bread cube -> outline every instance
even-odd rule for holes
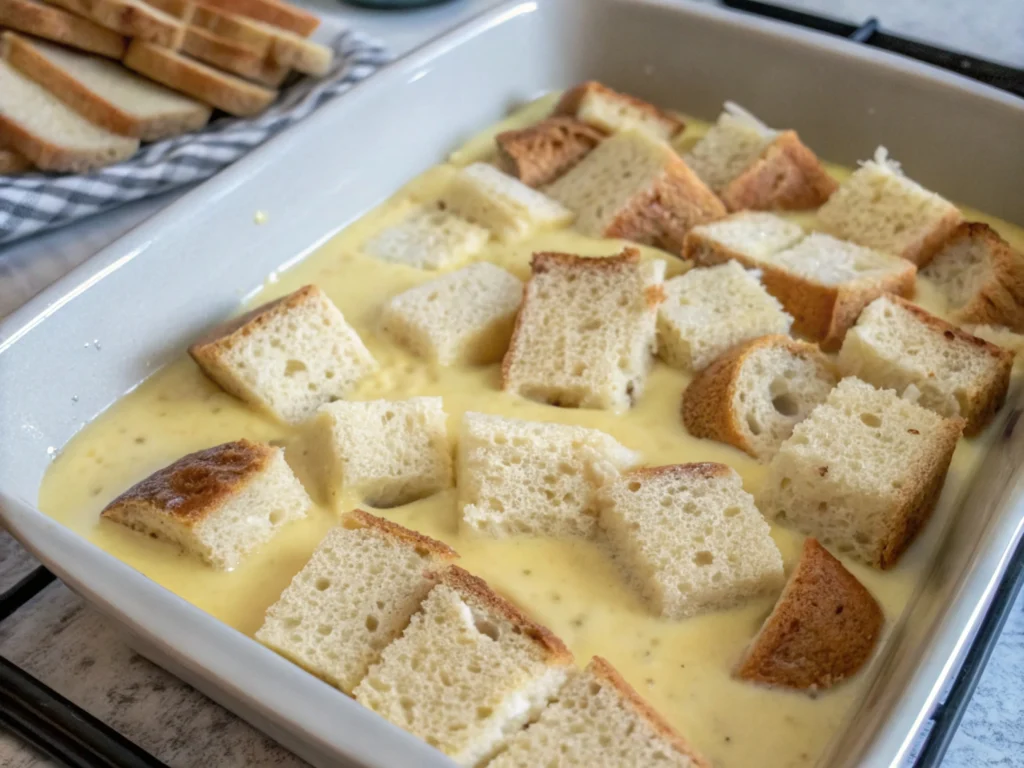
[[[478,413],[465,413],[458,448],[458,503],[460,511],[460,528],[467,533],[496,537],[523,535],[558,537],[590,537],[595,531],[597,511],[595,493],[599,487],[638,462],[638,455],[601,431],[563,424],[531,422]]]
[[[187,555],[199,558],[216,569],[231,570],[240,564],[244,558],[271,540],[286,523],[305,517],[312,503],[285,460],[283,449],[242,439],[186,455],[138,483],[108,504],[101,514],[102,518],[178,546]]]
[[[378,233],[364,244],[363,251],[372,257],[382,261],[423,269],[441,269],[461,263],[484,247],[490,236],[489,231],[434,205],[416,205],[402,220]]]
[[[558,698],[542,712],[539,720],[514,736],[506,749],[489,764],[489,768],[535,768],[539,766],[558,766],[562,768],[593,768],[597,766],[670,766],[677,768],[710,768],[710,764],[671,727],[604,658],[594,656],[584,670],[573,673],[558,694]]]
[[[830,688],[857,673],[869,660],[879,640],[884,624],[884,615],[878,603],[865,587],[815,539],[809,538],[804,542],[802,555],[773,610],[747,649],[735,672],[737,678],[765,685],[812,691]]]
[[[527,236],[538,230],[567,226],[574,218],[573,212],[554,200],[488,164],[477,162],[458,170],[442,197],[442,202],[455,214],[489,230],[501,241],[513,241]]]
[[[825,399],[838,380],[831,363],[816,346],[780,335],[769,335],[742,343],[727,351],[693,379],[684,393],[682,411],[684,424],[692,436],[712,439],[732,445],[761,461],[770,459],[797,424]]]
[[[577,213],[575,227],[583,234],[594,237],[620,238],[659,247],[678,254],[686,233],[691,227],[722,217],[726,212],[724,205],[689,168],[669,145],[640,133],[630,132],[613,135],[600,144],[570,170],[545,188],[545,192]]]
[[[519,279],[502,269],[487,262],[480,262],[450,273],[410,289],[388,300],[382,309],[379,322],[381,330],[396,343],[428,361],[444,366],[461,363],[478,365],[489,364],[501,359],[506,352],[523,294],[523,284]]]
[[[538,715],[564,682],[572,662],[572,655],[557,637],[522,614],[518,609],[490,590],[485,582],[455,566],[445,570],[402,636],[385,649],[381,658],[355,690],[356,700],[451,757],[458,765],[473,766],[485,763],[515,732]]]
[[[988,225],[978,222],[963,222],[920,274],[937,287],[946,302],[949,318],[958,325],[973,324],[1002,326],[1018,333],[1024,333],[1024,256],[1017,252]]]
[[[710,223],[693,228],[685,240],[684,257],[704,266],[735,260],[748,266],[758,265],[771,256],[795,245],[805,238],[807,234],[803,228],[796,224],[771,213],[751,212],[740,212]]]
[[[549,183],[573,167],[604,138],[604,133],[585,123],[570,117],[553,117],[523,129],[502,132],[496,136],[499,163],[504,171],[531,187],[539,187]]]
[[[685,162],[711,190],[719,194],[758,159],[776,137],[777,133],[740,106],[731,102],[727,102],[716,121],[684,157]]]
[[[189,353],[207,376],[229,393],[285,422],[298,423],[312,416],[320,405],[344,396],[364,377],[377,369],[377,364],[339,310],[319,288],[310,284],[287,296],[263,305],[215,330],[189,347]]]
[[[886,296],[876,300],[867,307],[847,336],[837,360],[844,375],[856,376],[880,388],[890,388],[943,416],[964,418],[966,435],[976,434],[989,422],[1005,400],[1013,364],[1013,353],[996,346],[957,328],[911,303],[896,297]]]
[[[560,253],[535,253],[531,262],[533,273],[527,286],[515,330],[503,363],[503,389],[558,406],[626,410],[642,393],[655,345],[657,309],[663,297],[664,262],[658,260],[642,263],[636,249],[626,249],[619,256],[590,258]]]
[[[322,406],[314,424],[321,455],[327,460],[328,486],[332,492],[347,489],[357,490],[368,504],[380,508],[401,505],[442,491],[452,485],[452,459],[447,434],[447,420],[441,397],[416,397],[401,401],[381,400],[361,402],[340,401]]]
[[[819,210],[817,216],[820,226],[832,235],[867,247],[905,258],[919,267],[927,265],[943,243],[961,222],[962,216],[958,208],[948,201],[906,177],[898,164],[890,159],[884,147],[879,147],[873,160],[866,161],[848,178]]]
[[[937,503],[964,421],[944,418],[899,396],[892,390],[879,390],[856,378],[846,378],[833,390],[826,401],[797,426],[772,459],[757,503],[766,517],[810,535],[839,552],[885,570],[894,565],[925,524]]]
[[[459,556],[443,543],[358,509],[344,515],[341,525],[331,529],[276,602],[268,610],[255,639],[350,695],[383,651],[403,631],[436,581],[435,574]]]
[[[726,464],[699,463],[637,469],[624,474],[603,487],[599,495],[600,523],[625,574],[656,614],[673,620],[733,607],[753,598],[774,592],[783,585],[782,558],[770,534],[769,526],[755,506],[753,497],[743,490],[741,477]]]
[[[657,322],[658,354],[668,365],[685,370],[699,371],[736,344],[770,334],[788,334],[793,319],[783,310],[781,304],[765,290],[756,276],[733,261],[718,266],[693,269],[665,283],[666,299],[659,308]]]
[[[638,98],[615,91],[595,81],[586,81],[565,92],[554,110],[554,114],[574,117],[607,133],[627,131],[636,131],[648,134],[657,139],[668,140],[681,132],[686,127],[682,120]]]

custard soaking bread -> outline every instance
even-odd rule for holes
[[[364,244],[362,249],[366,254],[383,261],[423,269],[435,270],[457,265],[483,248],[490,237],[489,231],[435,205],[416,205],[397,222],[377,233]]]

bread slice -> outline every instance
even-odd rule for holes
[[[735,671],[735,677],[765,685],[812,691],[830,688],[857,673],[869,660],[879,640],[884,624],[884,615],[877,601],[857,579],[813,537],[804,541],[801,557],[772,612],[746,650]]]
[[[388,300],[381,311],[379,322],[381,330],[395,342],[417,355],[439,365],[446,366],[461,363],[476,365],[489,364],[500,360],[506,351],[523,294],[523,286],[519,279],[494,264],[479,262],[412,288]]]
[[[677,768],[710,768],[710,764],[652,708],[604,658],[594,656],[584,670],[573,673],[559,692],[557,699],[542,712],[539,720],[515,736],[504,751],[488,764],[488,768],[535,768],[539,766],[557,766],[561,768],[593,768],[597,766],[671,766]]]
[[[563,94],[553,114],[574,117],[607,133],[626,131],[636,131],[648,134],[657,139],[667,140],[679,134],[685,127],[685,123],[680,119],[644,101],[629,95],[617,92],[595,81],[587,81],[572,88]]]
[[[976,434],[989,422],[1005,400],[1013,363],[1013,353],[980,339],[934,316],[912,303],[892,296],[878,298],[866,308],[844,342],[837,361],[844,375],[854,375],[878,387],[895,389],[898,393],[943,416],[963,418],[966,422],[964,432],[968,435]]]
[[[359,380],[376,369],[377,364],[339,310],[318,287],[310,285],[255,309],[216,328],[189,348],[189,353],[206,374],[229,393],[285,422],[298,423],[312,416],[322,404],[345,396]]]
[[[33,167],[31,163],[25,156],[13,149],[4,147],[0,147],[0,174],[7,175],[18,174],[31,169]]]
[[[36,0],[4,0],[0,5],[0,28],[8,28],[50,40],[110,58],[119,59],[124,55],[127,43],[124,37],[93,22]]]
[[[341,489],[358,491],[367,503],[375,507],[398,506],[436,493],[452,486],[452,458],[447,432],[447,419],[441,397],[414,397],[407,400],[377,400],[362,402],[339,401],[320,406],[315,424],[321,448],[320,454],[328,463],[328,485],[332,492]]]
[[[957,324],[1000,325],[1019,333],[1024,332],[1024,256],[1017,252],[988,225],[980,222],[963,222],[958,227],[921,274],[936,286],[946,301],[950,319]]]
[[[235,116],[252,116],[262,111],[273,102],[277,95],[276,91],[270,90],[225,73],[170,50],[149,44],[139,40],[133,40],[123,60],[126,66],[147,77]]]
[[[492,231],[499,240],[510,241],[524,237],[536,230],[554,228],[567,225],[573,218],[572,212],[553,200],[492,166],[482,163],[474,163],[459,170],[442,196],[442,202],[454,213]]]
[[[603,141],[570,170],[545,188],[546,193],[577,213],[575,227],[584,234],[594,237],[615,237],[655,246],[678,253],[686,233],[691,227],[722,217],[726,212],[724,205],[687,166],[669,145],[641,133],[628,132],[615,135]]]
[[[380,662],[374,665],[355,691],[356,700],[451,757],[460,766],[480,766],[526,723],[535,718],[564,683],[573,657],[560,640],[492,591],[485,582],[454,565],[445,570],[402,636],[384,650]]]
[[[755,274],[747,271],[736,262],[731,261],[721,265],[704,268],[696,268],[665,282],[665,301],[659,306],[657,324],[658,355],[671,366],[685,370],[700,371],[733,346],[769,334],[788,334],[793,321],[779,302],[766,291]]]
[[[268,59],[244,45],[222,38],[206,30],[189,26],[185,31],[180,50],[188,56],[222,70],[271,88],[278,88],[292,71]]]
[[[763,248],[763,241],[756,241],[751,248],[739,243],[740,237],[722,234],[733,227],[742,234],[749,230],[750,218],[758,214],[737,214],[728,219],[695,229],[688,235],[683,254],[699,263],[715,263],[735,259],[745,266],[761,270],[764,286],[794,318],[793,330],[821,343],[822,348],[828,351],[836,350],[864,306],[887,292],[908,296],[914,293],[916,270],[910,262],[888,254],[866,248],[819,233],[812,233],[786,249],[777,251]]]
[[[467,533],[496,537],[523,535],[558,537],[590,537],[596,529],[597,510],[595,492],[599,487],[638,462],[640,456],[601,431],[564,424],[531,422],[468,411],[463,418],[458,447],[458,501],[461,530]]]
[[[102,26],[128,38],[138,39],[172,49],[180,46],[185,31],[184,26],[180,21],[140,0],[45,0],[50,4],[58,6],[69,12],[91,20]]]
[[[243,439],[190,454],[151,475],[112,501],[100,514],[103,518],[180,547],[185,553],[199,558],[217,569],[228,570],[235,568],[249,554],[270,540],[286,523],[305,517],[312,503],[288,465],[282,449]]]
[[[783,560],[751,495],[743,490],[741,477],[727,465],[712,462],[641,468],[622,474],[599,491],[600,524],[625,575],[657,615],[676,620],[715,610],[726,609],[779,589],[783,582]]]
[[[898,163],[892,161],[884,147],[879,147],[873,160],[867,161],[844,182],[817,214],[819,225],[834,236],[902,257],[921,267],[926,265],[963,219],[958,208],[937,194],[929,191],[904,175]]]
[[[295,6],[278,0],[201,0],[204,5],[229,13],[251,18],[305,37],[309,36],[321,24],[318,17]]]
[[[716,121],[684,157],[685,162],[710,189],[717,193],[724,191],[732,181],[753,165],[778,136],[778,132],[770,128],[747,111],[733,102],[726,102],[723,110]]]
[[[38,40],[29,39],[6,31],[0,38],[0,55],[24,75],[35,81],[89,121],[114,133],[147,141],[151,141],[199,129],[209,120],[211,110],[208,106],[135,75],[119,64]]]
[[[15,150],[40,170],[80,173],[121,161],[133,155],[139,147],[138,140],[117,135],[92,124],[73,111],[49,92],[17,71],[6,61],[0,59],[0,143]]]
[[[481,250],[486,244],[490,236],[489,231],[447,211],[436,205],[417,205],[400,221],[376,234],[363,245],[362,250],[371,257],[387,262],[405,265],[421,269],[441,269],[456,265]]]
[[[654,352],[657,309],[663,298],[664,262],[657,260],[641,263],[638,250],[626,249],[619,256],[591,258],[552,252],[535,253],[531,262],[533,273],[528,283],[512,339],[503,362],[503,389],[525,397],[560,406],[625,410],[641,395]]]
[[[891,568],[928,520],[940,494],[948,468],[964,423],[961,419],[946,419],[901,397],[892,390],[879,390],[857,378],[846,378],[832,391],[827,400],[797,426],[772,459],[757,504],[768,518],[795,528],[837,550],[881,569]]]
[[[270,606],[255,639],[350,695],[384,649],[401,634],[435,582],[434,574],[459,557],[445,544],[358,509],[344,515],[340,525],[331,529],[276,602]]]
[[[816,346],[780,335],[768,335],[739,344],[718,358],[691,381],[683,396],[682,415],[687,430],[696,437],[712,439],[732,445],[761,461],[768,461],[792,432],[794,426],[808,416],[812,409],[824,401],[837,382],[837,376],[831,363]]]
[[[499,163],[503,171],[517,178],[525,184],[536,188],[550,183],[574,166],[604,139],[604,134],[588,124],[571,117],[552,117],[522,129],[502,132],[496,136]]]
[[[329,47],[306,39],[300,35],[265,25],[260,22],[253,22],[258,26],[264,26],[265,30],[273,35],[269,58],[278,66],[296,71],[315,77],[321,77],[327,74],[333,62],[333,52]]]

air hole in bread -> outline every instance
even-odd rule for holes
[[[639,481],[633,481],[629,483],[628,488],[631,492],[636,492],[641,489],[642,485]]]
[[[324,577],[321,577],[316,580],[315,584],[315,588],[319,591],[325,591],[331,584],[330,580]]]
[[[332,633],[333,629],[330,625],[322,624],[317,627],[317,632],[321,635],[326,636]]]
[[[773,398],[772,403],[775,410],[782,415],[787,416],[794,416],[799,412],[799,408],[795,398],[789,393],[784,393]]]
[[[483,618],[478,617],[474,617],[474,625],[477,631],[495,641],[499,639],[500,632],[498,627],[493,623]]]
[[[723,512],[723,517],[733,517],[741,513],[740,507],[734,506],[726,508]]]
[[[881,419],[876,414],[868,413],[862,413],[860,416],[862,422],[869,427],[878,428],[881,424]]]
[[[746,419],[748,428],[753,435],[760,435],[761,431],[761,426],[752,413],[748,413]]]
[[[693,561],[696,565],[701,566],[711,565],[714,560],[713,554],[709,551],[704,550],[702,551],[698,551],[694,556]]]
[[[791,484],[791,479],[787,477],[783,477],[780,482],[780,489],[787,489]]]
[[[481,706],[476,708],[476,718],[479,720],[485,720],[493,715],[493,709],[485,706]]]
[[[378,619],[372,615],[368,615],[365,621],[365,625],[368,631],[373,632],[378,628],[379,624]]]
[[[325,378],[329,380],[334,378],[335,376],[335,371],[332,369],[327,369],[324,374]]]
[[[301,624],[301,619],[293,617],[289,617],[284,622],[284,626],[289,629],[297,627]]]
[[[268,519],[271,525],[276,525],[280,523],[284,515],[284,513],[280,510],[274,510],[269,514]]]

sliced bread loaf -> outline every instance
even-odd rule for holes
[[[254,638],[350,695],[386,647],[401,634],[435,582],[433,572],[440,571],[459,556],[442,543],[360,510],[348,512],[338,527],[331,529],[276,602],[267,611],[264,621]]]
[[[268,541],[288,522],[305,517],[311,505],[310,499],[286,462],[282,449],[242,439],[187,455],[135,485],[110,503],[102,512],[103,518],[178,546],[187,554],[198,557],[217,569],[232,570],[249,554]]]
[[[560,640],[492,591],[485,582],[454,565],[445,570],[402,636],[384,650],[380,662],[374,665],[355,691],[355,700],[430,744],[463,766],[482,765],[528,722],[535,718],[555,695],[568,675],[573,657]]]
[[[174,49],[180,47],[185,30],[184,26],[179,20],[147,4],[142,0],[45,0],[50,4],[58,6],[81,17],[90,19],[101,26],[129,38],[138,39],[158,45]]]
[[[739,344],[718,358],[691,381],[683,396],[682,414],[687,430],[696,437],[713,439],[733,445],[761,461],[768,461],[792,432],[794,426],[808,416],[812,409],[824,401],[837,382],[833,366],[816,346],[780,335],[769,335]]]
[[[756,276],[732,260],[718,266],[693,269],[665,283],[665,301],[659,306],[657,324],[658,354],[668,365],[685,370],[700,371],[736,344],[770,334],[788,334],[792,321],[779,302],[766,291]]]
[[[605,659],[594,656],[584,670],[573,673],[558,693],[557,699],[542,712],[539,720],[517,734],[503,751],[489,764],[489,768],[536,768],[540,766],[557,766],[561,768],[594,768],[598,766],[658,766],[666,768],[710,768],[710,764],[652,708]]]
[[[489,231],[435,205],[417,205],[397,223],[382,230],[371,238],[363,245],[362,250],[369,255],[383,261],[425,269],[441,269],[458,264],[482,249],[489,239]]]
[[[957,207],[937,194],[929,191],[904,175],[898,163],[889,159],[887,151],[880,146],[873,160],[867,161],[844,182],[817,214],[819,224],[827,231],[837,237],[904,258],[921,267],[926,265],[961,221],[962,215]]]
[[[190,25],[185,31],[180,49],[186,55],[224,71],[271,88],[279,87],[291,71],[288,67],[282,66],[247,46],[218,36],[204,29]]]
[[[962,419],[947,419],[900,397],[892,390],[879,390],[856,378],[846,378],[832,391],[825,403],[815,408],[807,419],[798,424],[773,458],[757,504],[767,517],[811,535],[842,553],[883,569],[892,567],[929,518],[941,492],[946,473],[963,427]]]
[[[458,501],[462,531],[496,537],[519,535],[562,537],[590,537],[595,530],[597,511],[595,491],[619,472],[636,464],[639,457],[603,432],[570,425],[526,421],[470,412],[463,417],[458,449]]]
[[[215,329],[190,347],[189,353],[206,374],[229,393],[285,422],[298,423],[312,416],[322,404],[345,396],[358,381],[377,368],[377,364],[342,314],[326,295],[315,286],[306,286],[291,294],[261,306]]]
[[[4,0],[0,5],[0,29],[8,28],[111,58],[120,59],[125,52],[127,43],[124,37],[89,20],[36,0]]]
[[[201,0],[204,5],[229,13],[251,18],[305,37],[310,35],[321,24],[318,17],[291,4],[277,0]]]
[[[569,116],[594,126],[605,133],[635,131],[648,134],[657,139],[668,140],[682,131],[686,125],[682,120],[644,101],[629,95],[617,92],[595,81],[587,81],[572,88],[564,94],[554,110],[555,115]]]
[[[499,163],[504,171],[531,187],[540,187],[553,181],[574,166],[604,139],[604,134],[588,124],[571,117],[551,117],[533,126],[501,133],[496,136]]]
[[[801,557],[773,610],[745,652],[735,671],[736,677],[760,684],[812,691],[830,688],[857,673],[871,657],[881,635],[885,617],[877,601],[857,579],[815,539],[809,537],[804,543]]]
[[[626,410],[641,395],[654,352],[657,309],[663,298],[664,262],[658,260],[641,263],[638,250],[628,249],[618,256],[590,258],[560,253],[537,253],[532,257],[532,273],[503,366],[503,389],[523,396],[561,406]]]
[[[379,321],[382,332],[413,353],[437,364],[445,366],[461,363],[481,365],[497,362],[506,353],[523,293],[523,284],[515,276],[488,262],[479,262],[414,287],[388,300],[382,309]]]
[[[1000,325],[1019,333],[1024,332],[1024,255],[1017,252],[988,225],[980,222],[965,222],[959,225],[921,274],[938,288],[947,303],[947,309],[950,319],[957,324]]]
[[[599,496],[601,526],[626,577],[644,597],[654,613],[667,618],[677,619],[736,606],[751,598],[775,592],[783,584],[783,563],[767,523],[755,506],[753,497],[743,490],[741,477],[730,467],[712,462],[637,469],[623,474],[601,489]]]
[[[838,358],[839,365],[844,374],[858,377],[878,387],[895,389],[899,394],[946,417],[960,417],[966,421],[964,432],[968,435],[976,434],[988,423],[1006,398],[1014,354],[957,328],[911,303],[893,296],[885,296],[874,301],[865,309],[844,342]]]

